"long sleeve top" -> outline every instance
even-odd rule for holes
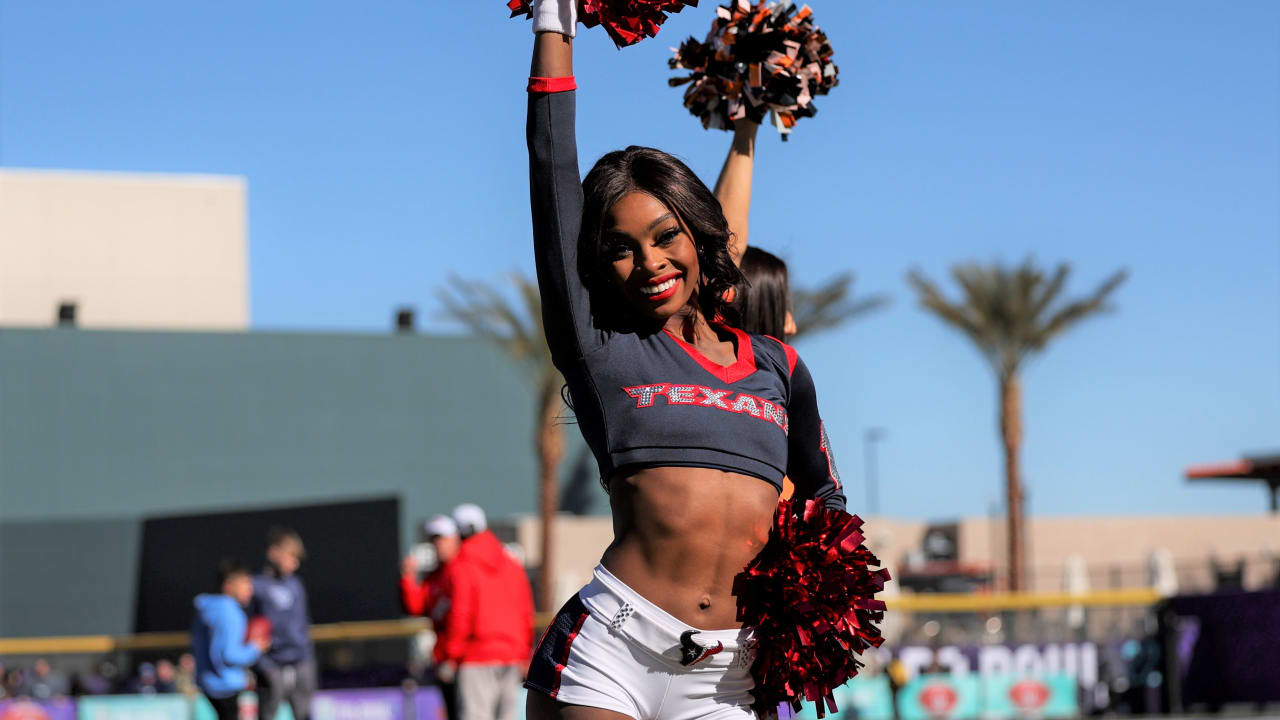
[[[254,593],[249,608],[251,614],[264,616],[270,621],[272,630],[272,645],[259,661],[262,666],[267,668],[300,663],[313,658],[314,651],[310,635],[311,620],[309,613],[306,590],[300,578],[295,574],[282,577],[268,568],[253,578]]]
[[[621,468],[665,466],[709,467],[758,477],[781,489],[784,474],[795,483],[797,498],[817,498],[830,507],[845,509],[845,497],[819,413],[813,379],[793,348],[775,339],[726,328],[734,339],[736,359],[729,367],[716,364],[678,336],[663,330],[624,332],[600,328],[593,321],[589,292],[579,273],[578,258],[583,199],[575,136],[576,91],[572,79],[532,78],[527,117],[534,247],[545,331],[555,365],[566,379],[578,424],[606,482]]]

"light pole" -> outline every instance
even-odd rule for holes
[[[886,436],[886,431],[882,428],[868,428],[864,432],[865,479],[868,515],[877,515],[879,510],[878,505],[878,466],[876,452],[876,444]]]

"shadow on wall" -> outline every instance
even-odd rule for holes
[[[143,522],[133,518],[90,518],[77,520],[0,522],[0,637],[129,633],[134,606],[134,582]]]

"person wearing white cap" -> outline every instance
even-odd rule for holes
[[[423,535],[435,551],[435,567],[430,569],[422,581],[418,581],[419,559],[412,553],[406,555],[402,561],[401,583],[402,599],[406,612],[413,615],[423,615],[435,618],[436,613],[443,616],[448,604],[438,613],[432,611],[443,597],[444,569],[457,554],[460,544],[458,528],[453,519],[446,515],[435,515],[424,522],[422,527]]]
[[[456,523],[449,515],[434,515],[422,525],[423,536],[434,547],[436,563],[419,581],[419,560],[412,553],[405,556],[402,562],[400,585],[403,607],[408,614],[425,616],[431,619],[436,641],[433,651],[433,662],[438,669],[444,662],[443,650],[449,630],[448,615],[450,600],[447,567],[458,553],[461,542]],[[449,719],[454,720],[458,718],[456,704],[456,689],[452,680],[437,676]]]
[[[483,509],[473,503],[465,503],[456,507],[452,514],[452,518],[456,525],[459,533],[464,540],[479,532],[485,531],[487,527],[487,520]]]
[[[453,518],[447,515],[440,514],[433,516],[423,523],[423,536],[434,545],[439,545],[439,541],[444,538],[453,538],[459,536],[458,527]]]
[[[451,597],[448,634],[441,643],[444,660],[440,667],[441,676],[447,678],[456,668],[457,707],[461,720],[513,720],[517,715],[516,698],[521,678],[530,658],[533,641],[533,608],[532,591],[523,567],[510,556],[495,535],[488,530],[484,511],[473,503],[455,507],[453,518],[463,539],[457,556],[449,565],[447,573]]]

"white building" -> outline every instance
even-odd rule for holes
[[[50,326],[58,321],[60,305],[73,305],[75,325],[90,328],[245,330],[249,321],[247,217],[247,190],[244,178],[223,176],[113,173],[2,168],[0,172],[0,326]]]

